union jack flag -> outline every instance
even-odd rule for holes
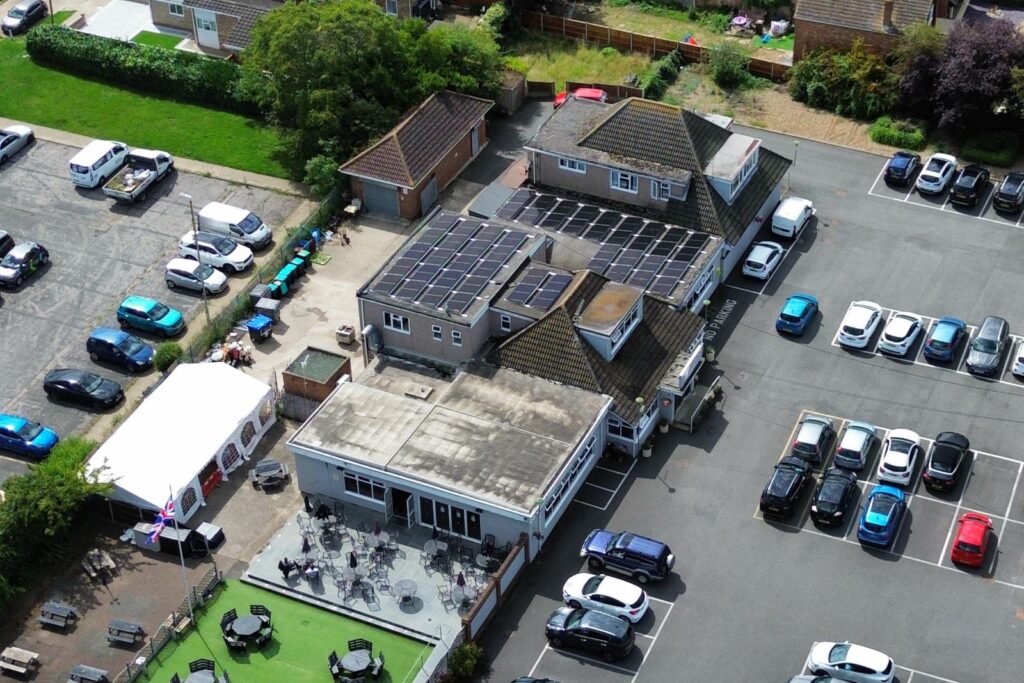
[[[168,501],[162,509],[156,514],[153,531],[148,537],[148,543],[155,543],[163,530],[168,524],[173,522],[175,507],[173,497],[169,497]]]

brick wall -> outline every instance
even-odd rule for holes
[[[158,26],[164,26],[189,32],[191,33],[193,28],[192,10],[188,7],[184,7],[184,16],[176,16],[170,14],[170,3],[157,0],[150,0],[149,5],[153,23]]]
[[[864,42],[865,46],[875,52],[884,53],[891,51],[895,46],[898,36],[882,33],[842,27],[797,19],[795,25],[794,60],[798,61],[805,54],[820,48],[830,48],[842,51],[848,50],[856,38],[861,38]]]

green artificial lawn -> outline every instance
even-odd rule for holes
[[[36,64],[26,55],[23,39],[0,40],[0,73],[4,73],[4,87],[0,89],[0,116],[102,139],[123,140],[131,146],[165,150],[173,155],[287,179],[288,173],[276,157],[281,154],[281,140],[275,128],[241,115],[142,94],[72,75]]]
[[[139,44],[161,47],[167,49],[173,49],[184,39],[179,36],[148,31],[141,31],[132,38],[132,42]]]
[[[227,671],[231,680],[247,683],[330,683],[332,679],[327,662],[328,654],[336,649],[341,657],[347,650],[347,641],[354,638],[364,638],[372,642],[374,655],[384,653],[385,667],[381,681],[395,683],[414,679],[414,673],[430,654],[431,646],[398,635],[235,580],[230,580],[217,592],[217,597],[197,614],[198,630],[192,628],[183,641],[169,643],[148,666],[146,672],[136,680],[165,683],[177,672],[183,681],[189,673],[189,662],[202,658],[215,660],[217,675]],[[261,651],[251,645],[246,655],[230,654],[222,638],[219,622],[222,614],[233,608],[239,615],[248,614],[250,604],[262,604],[271,611],[274,634],[272,642]]]

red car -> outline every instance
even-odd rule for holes
[[[601,102],[607,102],[607,94],[604,90],[593,88],[579,88],[572,93],[575,98],[580,99],[588,99]],[[556,95],[554,102],[554,107],[556,108],[563,104],[567,98],[569,93],[565,90]]]
[[[985,558],[991,530],[993,526],[989,517],[979,513],[970,512],[963,515],[958,522],[958,527],[951,552],[951,560],[956,563],[979,568],[983,563]]]

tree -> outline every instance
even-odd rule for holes
[[[721,42],[711,47],[708,62],[709,72],[716,84],[722,88],[727,90],[743,85],[750,77],[747,67],[750,59],[736,43],[730,42]]]
[[[898,88],[899,97],[902,108],[906,111],[930,118],[932,112],[931,101],[936,85],[938,72],[946,44],[946,35],[935,27],[924,23],[909,26],[900,38],[891,56],[894,66],[900,77]]]
[[[797,62],[790,72],[790,93],[795,100],[842,115],[864,120],[873,119],[890,111],[896,103],[897,77],[881,57],[866,49],[859,38],[854,41],[849,52],[841,53],[828,50],[816,51]]]

